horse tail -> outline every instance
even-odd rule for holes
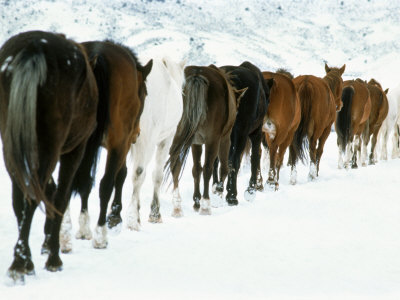
[[[310,124],[311,118],[312,97],[313,89],[312,84],[305,80],[299,85],[298,93],[301,105],[301,119],[298,127],[294,135],[292,144],[294,148],[296,156],[294,160],[300,159],[304,164],[307,158],[306,154],[308,145],[308,129]]]
[[[201,75],[200,76],[197,72],[187,78],[184,87],[184,101],[182,117],[179,123],[169,152],[170,156],[165,166],[166,175],[166,179],[171,170],[172,174],[179,164],[183,166],[185,164],[187,156],[195,134],[198,128],[206,119],[207,107],[207,95],[209,86],[209,82],[207,78]],[[184,167],[182,167],[179,175],[180,177]]]
[[[45,82],[47,77],[47,64],[45,56],[41,47],[34,43],[18,53],[9,68],[12,69],[12,76],[10,90],[5,133],[4,138],[3,151],[7,169],[11,177],[15,180],[28,202],[35,200],[38,204],[42,201],[52,207],[45,194],[43,179],[39,175],[39,151],[38,149],[37,124],[38,87],[42,86]]]
[[[340,148],[344,153],[346,145],[350,142],[351,130],[351,124],[352,126],[351,117],[351,111],[352,103],[355,91],[352,86],[348,86],[344,88],[343,87],[342,96],[343,108],[337,113],[336,128],[338,141],[338,145]]]
[[[109,109],[110,85],[110,68],[107,60],[101,55],[94,57],[89,57],[90,61],[94,61],[92,68],[98,89],[98,96],[99,94],[96,119],[97,123],[96,128],[88,140],[83,158],[80,165],[77,170],[72,184],[72,191],[74,194],[78,193],[82,195],[85,194],[89,194],[94,184],[96,171],[103,139],[106,134],[110,122]]]

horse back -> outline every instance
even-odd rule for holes
[[[267,112],[267,116],[272,120],[275,125],[282,130],[288,131],[295,127],[297,127],[300,121],[301,114],[300,105],[300,101],[296,89],[292,80],[285,75],[271,72],[262,72],[264,79],[274,79],[273,85],[270,91],[270,100]]]
[[[139,95],[139,89],[140,75],[137,71],[137,62],[135,56],[128,48],[110,41],[94,41],[92,42],[86,42],[82,44],[88,52],[89,56],[94,62],[94,69],[95,75],[99,72],[105,73],[105,80],[100,80],[96,77],[99,88],[99,96],[105,98],[104,102],[108,103],[108,114],[110,126],[108,127],[105,145],[107,149],[118,147],[123,143],[128,147],[135,142],[140,130],[139,125],[140,116],[143,110],[144,104]]]
[[[247,88],[247,90],[240,102],[237,113],[234,128],[242,132],[246,135],[252,132],[261,126],[268,107],[268,103],[266,97],[262,80],[262,73],[258,74],[255,70],[240,66],[224,66],[220,68],[230,74],[233,86],[236,90]]]

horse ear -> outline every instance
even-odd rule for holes
[[[384,92],[387,96],[389,89],[387,88]]]
[[[153,62],[153,61],[151,58],[148,63],[143,67],[142,71],[143,79],[146,79],[152,68]]]
[[[331,69],[327,64],[326,62],[325,64],[325,69],[326,73],[330,72],[331,70]]]
[[[210,68],[217,70],[219,70],[218,67],[217,68],[214,64],[210,64],[209,67]]]
[[[248,87],[238,90],[234,89],[235,97],[236,95],[236,101],[237,107],[238,109],[241,100],[245,94],[248,89]]]
[[[346,64],[345,64],[340,68],[339,72],[340,70],[341,76],[343,74],[345,70]]]

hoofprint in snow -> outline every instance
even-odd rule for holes
[[[299,166],[296,186],[289,185],[290,170],[285,165],[280,172],[280,191],[257,193],[252,203],[242,200],[250,175],[248,167],[242,166],[238,183],[239,207],[222,206],[218,197],[212,199],[212,216],[200,216],[192,210],[193,185],[190,156],[180,183],[184,218],[172,218],[172,187],[163,186],[160,196],[162,224],[147,223],[153,191],[151,176],[147,176],[142,189],[141,232],[129,231],[125,222],[118,236],[109,235],[108,249],[103,250],[92,249],[91,241],[72,239],[73,252],[60,255],[65,265],[62,272],[51,273],[43,269],[47,257],[39,254],[43,239],[44,213],[37,209],[33,222],[30,243],[36,276],[27,276],[25,286],[8,286],[5,274],[12,261],[13,248],[17,239],[17,225],[11,205],[11,184],[2,159],[0,163],[1,198],[0,207],[0,273],[4,274],[0,289],[0,299],[44,299],[57,295],[58,299],[161,298],[200,298],[343,299],[400,299],[400,203],[398,195],[400,160],[391,160],[391,142],[389,138],[387,161],[355,170],[338,170],[336,136],[333,131],[328,139],[322,159],[319,178],[312,183],[307,180],[309,166]],[[140,1],[129,3],[125,1],[101,2],[89,0],[81,3],[24,1],[0,3],[0,45],[17,32],[37,29],[61,32],[78,41],[111,38],[132,47],[144,63],[149,58],[166,54],[179,60],[186,56],[188,64],[238,64],[247,59],[265,70],[275,71],[278,67],[287,67],[294,75],[307,74],[323,76],[324,59],[330,65],[347,65],[343,80],[359,77],[366,79],[374,77],[389,91],[398,85],[400,41],[395,38],[400,29],[398,1],[331,1],[327,2],[305,1],[269,1],[267,6],[263,1],[232,2],[214,1]],[[73,234],[78,230],[80,201],[75,197],[70,203]],[[97,181],[89,200],[89,211],[92,216],[99,214],[98,185]],[[132,191],[130,172],[123,191],[124,207],[128,209]],[[105,154],[103,149],[98,175],[103,173]],[[90,229],[95,229],[96,218],[91,218]],[[0,72],[10,71],[7,65],[1,65]],[[154,167],[154,157],[147,170]]]

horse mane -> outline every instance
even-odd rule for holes
[[[371,78],[368,83],[369,84],[376,86],[383,90],[381,84],[373,78]]]
[[[294,77],[288,70],[283,68],[280,68],[276,70],[277,75],[278,74],[281,74],[286,76],[290,78],[290,79],[294,79]]]

